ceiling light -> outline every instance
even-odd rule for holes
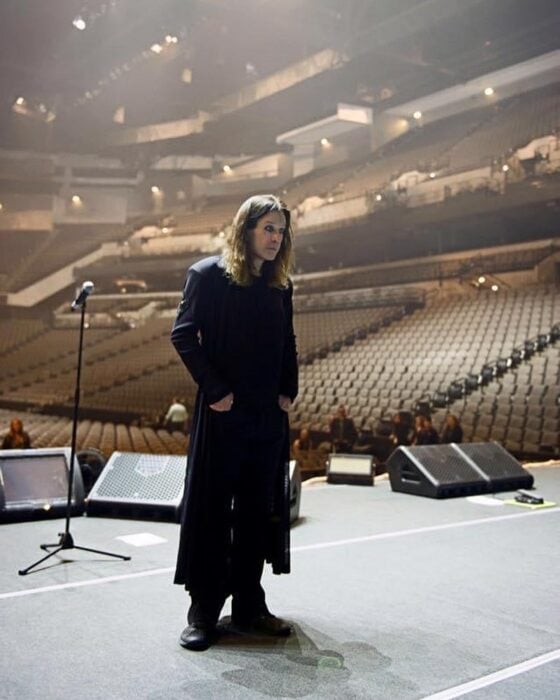
[[[170,228],[165,226],[161,229],[162,234],[168,234],[170,232]]]
[[[0,203],[0,211],[4,210],[3,209],[3,205],[4,204]]]
[[[381,194],[377,194],[375,197],[375,200],[378,202],[382,201],[382,199],[383,199]]]
[[[153,185],[152,187],[151,185],[151,190],[152,194],[156,195],[161,194],[161,190],[159,186],[155,185]]]
[[[494,93],[494,89],[491,87],[487,87],[486,89],[485,87],[484,94],[486,96],[492,96]]]
[[[326,146],[324,147],[331,145],[331,143],[328,138],[324,138],[321,138],[320,142],[322,146]]]
[[[76,16],[78,17],[75,17],[72,23],[75,28],[80,31],[86,30],[86,25],[87,27],[85,20],[80,16]]]
[[[227,174],[228,174],[232,172],[232,167],[227,164],[223,166],[223,172]]]
[[[422,117],[422,112],[418,110],[413,113],[413,118],[416,120],[420,120]]]
[[[71,197],[72,204],[76,206],[78,206],[82,204],[82,199],[79,195],[75,194]]]
[[[16,99],[15,104],[19,106],[23,106],[25,103],[25,99],[21,96]]]
[[[436,177],[436,173],[432,171],[433,172],[430,172],[429,176],[432,180],[433,179]]]
[[[175,44],[178,42],[178,38],[176,36],[168,35],[165,38],[165,42],[168,44]]]
[[[480,276],[478,279],[479,284],[484,284],[486,282],[486,278],[484,276]]]
[[[502,167],[502,171],[504,172],[508,172],[509,170],[509,166],[506,164],[505,163]]]
[[[150,48],[151,51],[156,54],[160,54],[161,53],[163,49],[161,45],[158,43],[154,43]]]
[[[499,289],[498,285],[497,284],[493,284],[491,287],[491,289],[493,292],[497,292]]]

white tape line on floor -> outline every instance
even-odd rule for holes
[[[551,662],[560,659],[560,649],[552,651],[506,668],[496,672],[463,684],[456,686],[426,697],[422,700],[452,700],[463,696],[469,693],[489,686],[534,669],[540,666]]]
[[[314,544],[292,547],[292,553],[329,548],[402,537],[430,532],[434,532],[522,518],[527,518],[560,513],[560,509],[533,511],[513,514],[445,524],[378,534]],[[171,574],[174,570],[173,566],[159,569],[68,583],[52,585],[38,588],[2,593],[0,595],[0,600],[86,586],[96,585],[148,576],[163,574]]]

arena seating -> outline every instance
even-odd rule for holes
[[[42,243],[36,247],[31,254],[19,267],[13,268],[13,273],[8,281],[8,290],[13,291],[19,290],[76,260],[99,247],[103,242],[121,239],[126,236],[127,230],[124,226],[106,225],[79,225],[61,227],[49,233]]]
[[[470,372],[479,372],[485,364],[508,355],[524,341],[550,331],[552,325],[560,320],[560,306],[558,302],[558,290],[549,286],[536,286],[532,288],[467,295],[454,298],[434,296],[424,308],[384,329],[380,332],[302,368],[300,374],[301,391],[295,405],[293,426],[310,425],[313,430],[327,431],[329,418],[339,403],[346,403],[357,424],[364,427],[374,427],[377,420],[399,409],[413,409],[419,401],[429,400],[436,391],[446,392],[451,382],[465,377]]]
[[[493,159],[507,156],[514,150],[525,145],[533,139],[548,134],[552,134],[560,123],[560,95],[556,84],[508,100],[495,106],[491,118],[460,141],[449,152],[449,166],[454,171],[463,170],[481,165],[489,165]]]
[[[79,421],[77,432],[77,451],[92,448],[100,450],[107,458],[115,451],[132,451],[162,454],[186,454],[188,442],[187,436],[179,432],[170,433],[164,429],[155,430],[149,427],[129,426],[107,422],[86,420]],[[23,421],[24,429],[29,433],[33,448],[70,446],[71,440],[72,423],[69,418],[0,409],[0,423],[2,427],[0,432],[2,436],[8,431],[10,420],[17,416]]]
[[[47,239],[48,235],[46,231],[8,231],[0,231],[0,289],[4,291],[8,291],[9,279],[13,272]]]
[[[462,424],[465,439],[475,441],[497,440],[512,452],[530,455],[554,456],[560,454],[560,347],[548,346],[527,359],[519,366],[511,369],[479,390],[451,404],[448,410],[458,416]],[[444,412],[440,410],[437,420],[438,424],[443,421]]]

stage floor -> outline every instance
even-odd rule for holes
[[[314,485],[303,487],[301,519],[292,530],[292,575],[277,577],[266,571],[264,582],[271,611],[294,622],[294,634],[286,640],[273,641],[228,635],[205,653],[191,653],[179,647],[178,636],[185,624],[187,597],[183,589],[171,583],[178,536],[177,524],[81,517],[71,521],[75,544],[132,555],[128,563],[81,551],[68,551],[69,564],[54,556],[43,568],[22,578],[17,572],[41,557],[40,543],[56,542],[63,520],[0,525],[1,698],[12,699],[141,699],[158,700],[282,698],[377,698],[385,700],[468,697],[474,699],[558,699],[560,684],[560,507],[532,510],[500,503],[494,506],[462,498],[437,501],[393,492],[385,479],[372,487]],[[560,467],[532,469],[536,487],[546,499],[560,503]],[[141,547],[119,538],[147,534]]]

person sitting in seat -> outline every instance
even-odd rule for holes
[[[2,444],[2,449],[29,449],[31,446],[31,441],[28,433],[23,430],[23,422],[18,418],[11,419],[10,430],[4,437]]]
[[[443,429],[440,438],[440,443],[460,443],[463,439],[463,431],[458,418],[452,414],[448,414],[446,417]]]
[[[353,419],[347,416],[345,405],[340,405],[335,416],[331,419],[330,426],[331,448],[332,452],[337,453],[351,453],[357,438],[357,431]]]
[[[431,417],[424,415],[417,415],[415,419],[415,436],[413,441],[415,445],[428,445],[439,444],[439,436],[432,424]]]

